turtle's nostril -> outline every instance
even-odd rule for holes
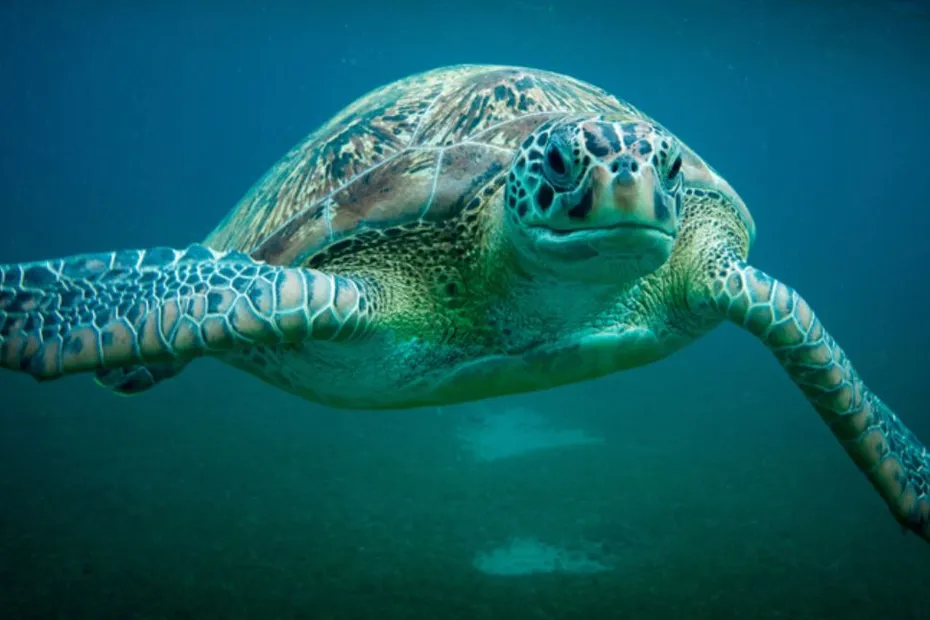
[[[615,174],[614,181],[620,185],[631,185],[634,181],[634,175],[639,171],[639,164],[631,157],[625,154],[614,161],[611,166],[611,171]]]
[[[634,185],[635,179],[632,173],[629,168],[621,168],[619,172],[614,176],[614,181],[617,185],[624,186],[629,186]]]

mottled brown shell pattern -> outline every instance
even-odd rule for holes
[[[424,226],[449,221],[467,209],[471,211],[499,198],[514,151],[529,132],[555,116],[588,112],[644,119],[643,113],[596,87],[563,75],[518,67],[462,65],[433,70],[383,86],[353,103],[292,149],[262,177],[205,241],[216,249],[239,249],[272,264],[304,265],[325,248],[365,232]]]

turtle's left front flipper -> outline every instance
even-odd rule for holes
[[[241,252],[217,252],[199,244],[181,250],[162,248],[101,253],[33,263],[0,266],[0,367],[29,373],[41,380],[73,373],[146,364],[179,364],[196,357],[240,347],[293,343],[304,340],[347,340],[364,334],[371,319],[372,305],[363,283],[309,269],[260,264]]]
[[[754,268],[734,259],[722,268],[713,284],[712,303],[720,313],[755,335],[766,344],[807,397],[859,468],[865,473],[900,523],[930,542],[930,452],[890,409],[866,387],[843,351],[826,331],[808,304],[795,290]]]

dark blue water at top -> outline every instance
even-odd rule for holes
[[[922,541],[902,534],[887,510],[771,356],[748,335],[726,326],[661,364],[559,390],[446,409],[380,413],[334,411],[298,400],[211,361],[199,362],[178,378],[137,399],[116,399],[83,375],[40,386],[23,376],[0,375],[0,618],[661,618],[925,618],[930,616],[930,553]],[[227,3],[5,2],[0,12],[0,264],[107,249],[185,244],[202,239],[274,160],[340,108],[379,84],[440,65],[467,62],[517,64],[559,71],[595,83],[648,112],[693,147],[735,186],[752,210],[759,231],[751,262],[796,287],[810,302],[870,385],[926,442],[930,440],[930,332],[925,321],[930,303],[930,171],[926,154],[930,136],[930,7],[920,2],[757,1],[597,3],[518,1],[449,3]],[[603,441],[483,461],[461,447],[462,428],[497,411],[533,411],[555,427],[585,429]],[[518,538],[576,549],[593,540],[613,568],[599,573],[561,571],[505,578],[477,571],[476,556]]]

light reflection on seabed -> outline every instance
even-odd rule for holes
[[[544,416],[531,409],[523,407],[512,407],[496,411],[489,409],[476,409],[463,417],[463,421],[456,433],[465,451],[469,453],[478,461],[485,462],[514,457],[528,453],[572,446],[596,445],[604,443],[603,438],[578,428],[558,428],[548,422]]]
[[[604,438],[580,428],[559,428],[536,411],[525,407],[512,407],[496,410],[484,404],[476,404],[464,412],[457,429],[457,435],[463,450],[478,462],[487,463],[553,450],[604,444]],[[483,573],[494,576],[513,576],[555,572],[582,574],[596,573],[613,570],[615,559],[604,544],[582,540],[563,541],[563,546],[558,546],[525,536],[513,536],[503,545],[479,551],[473,557],[472,566]],[[442,409],[437,407],[437,413],[442,415]]]

